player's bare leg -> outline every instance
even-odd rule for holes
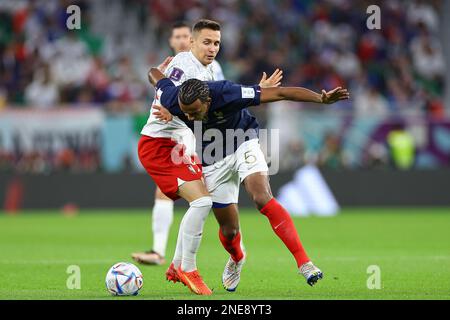
[[[187,182],[180,186],[178,191],[178,195],[188,201],[190,206],[183,218],[180,226],[174,258],[166,274],[167,279],[175,282],[179,280],[190,289],[193,293],[201,295],[209,295],[213,293],[204,282],[197,269],[196,262],[196,254],[200,245],[205,220],[212,206],[212,200],[202,180],[196,180]],[[177,276],[177,280],[173,279],[169,279]]]
[[[240,281],[240,276],[243,265],[245,262],[245,250],[242,243],[239,225],[239,214],[237,204],[231,204],[223,208],[215,208],[213,209],[216,219],[220,225],[219,232],[219,237],[223,246],[231,254],[226,264],[222,277],[222,281],[224,288],[228,291],[235,291]]]
[[[153,207],[152,214],[153,247],[151,250],[143,252],[137,252],[132,254],[132,258],[139,263],[151,265],[160,265],[165,264],[165,255],[170,228],[173,221],[173,212],[174,202],[161,191],[159,187],[156,187],[155,194],[155,203]]]
[[[236,247],[231,245],[231,242],[236,241],[237,237],[241,238],[240,234],[239,213],[237,204],[231,204],[227,206],[222,208],[213,208],[214,215],[219,225],[219,237],[225,249],[229,252],[231,257],[236,261],[240,261],[243,257],[243,249],[241,245]]]
[[[273,196],[271,190],[268,177],[266,172],[257,172],[246,177],[243,182],[246,189],[260,212],[268,218],[273,230],[291,252],[295,259],[300,273],[304,276],[308,284],[312,286],[320,279],[324,276],[321,271],[310,261],[300,241],[299,235],[289,214],[278,202]]]

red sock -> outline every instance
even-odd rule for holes
[[[232,258],[235,262],[239,262],[244,256],[243,251],[242,252],[240,241],[241,243],[241,236],[239,231],[236,236],[231,240],[229,240],[225,237],[220,229],[219,230],[219,237],[222,244],[228,253],[229,252]]]
[[[269,219],[272,228],[277,235],[284,243],[294,257],[299,267],[310,260],[307,255],[302,245],[298,234],[292,219],[289,214],[278,202],[274,197],[259,211],[263,214]]]

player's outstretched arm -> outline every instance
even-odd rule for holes
[[[318,103],[331,104],[341,100],[346,100],[350,98],[349,93],[346,89],[339,87],[327,92],[324,89],[320,94],[305,88],[299,87],[272,87],[270,88],[261,88],[260,102],[264,103],[285,100],[293,101]]]

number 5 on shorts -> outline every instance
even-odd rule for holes
[[[244,153],[245,161],[247,164],[251,164],[255,162],[257,160],[255,155],[250,153],[253,151],[248,151]]]

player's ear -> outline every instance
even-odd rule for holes
[[[206,100],[202,101],[203,108],[207,108],[205,109],[208,110],[210,108],[212,100],[211,97],[208,97]]]

